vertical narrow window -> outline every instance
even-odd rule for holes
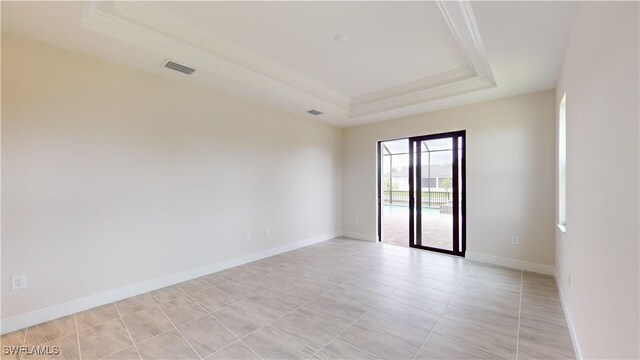
[[[558,226],[564,233],[566,230],[566,175],[567,171],[566,146],[567,133],[566,132],[566,92],[562,98],[559,108],[558,125]]]

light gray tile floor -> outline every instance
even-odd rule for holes
[[[103,306],[8,334],[2,336],[2,345],[35,345],[58,346],[62,354],[56,357],[40,356],[36,358],[93,359],[473,359],[563,359],[576,358],[554,280],[549,276],[477,263],[462,258],[420,250],[340,238],[306,247]],[[20,359],[14,355],[2,355],[3,359]]]

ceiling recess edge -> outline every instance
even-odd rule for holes
[[[81,22],[82,26],[105,35],[160,54],[167,58],[238,81],[343,119],[347,119],[370,115],[497,86],[469,1],[436,1],[453,37],[469,65],[461,68],[354,98],[349,98],[290,69],[243,48],[223,41],[205,33],[149,2],[121,2],[109,3],[86,1]]]

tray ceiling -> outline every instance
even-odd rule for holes
[[[501,79],[494,76],[494,65],[502,69],[504,56],[489,56],[471,3],[466,1],[439,1],[435,2],[96,2],[74,3],[2,3],[2,21],[3,29],[65,47],[86,52],[150,71],[193,82],[307,116],[306,110],[316,109],[324,114],[313,118],[340,126],[348,126],[443,107],[457,99],[473,103],[472,94],[486,92],[500,95]],[[553,31],[560,29],[560,40],[551,41],[555,46],[549,73],[558,72],[562,53],[556,43],[564,45],[569,26],[575,7],[563,3],[559,15],[547,17]],[[194,75],[170,74],[163,66],[168,59],[196,69]],[[496,4],[473,3],[484,13]],[[37,19],[46,15],[59,15],[46,17],[47,30]],[[494,9],[514,13],[508,4]],[[515,6],[516,13],[525,11]],[[488,33],[493,39],[496,30]]]

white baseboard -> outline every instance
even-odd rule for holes
[[[377,241],[376,236],[368,235],[355,232],[347,231],[343,231],[342,234],[343,237],[359,240],[374,242]]]
[[[82,311],[168,286],[233,267],[262,259],[335,238],[340,236],[340,231],[264,250],[177,273],[143,282],[78,299],[0,321],[0,335]]]
[[[567,323],[574,348],[576,355],[576,359],[580,360],[584,359],[575,329],[567,304],[566,304],[561,285],[559,276],[556,269],[556,271],[554,275],[557,287],[563,310]]]
[[[478,253],[466,251],[465,256],[467,259],[480,262],[511,268],[545,274],[555,276],[555,267],[553,266],[529,262],[513,259]]]

